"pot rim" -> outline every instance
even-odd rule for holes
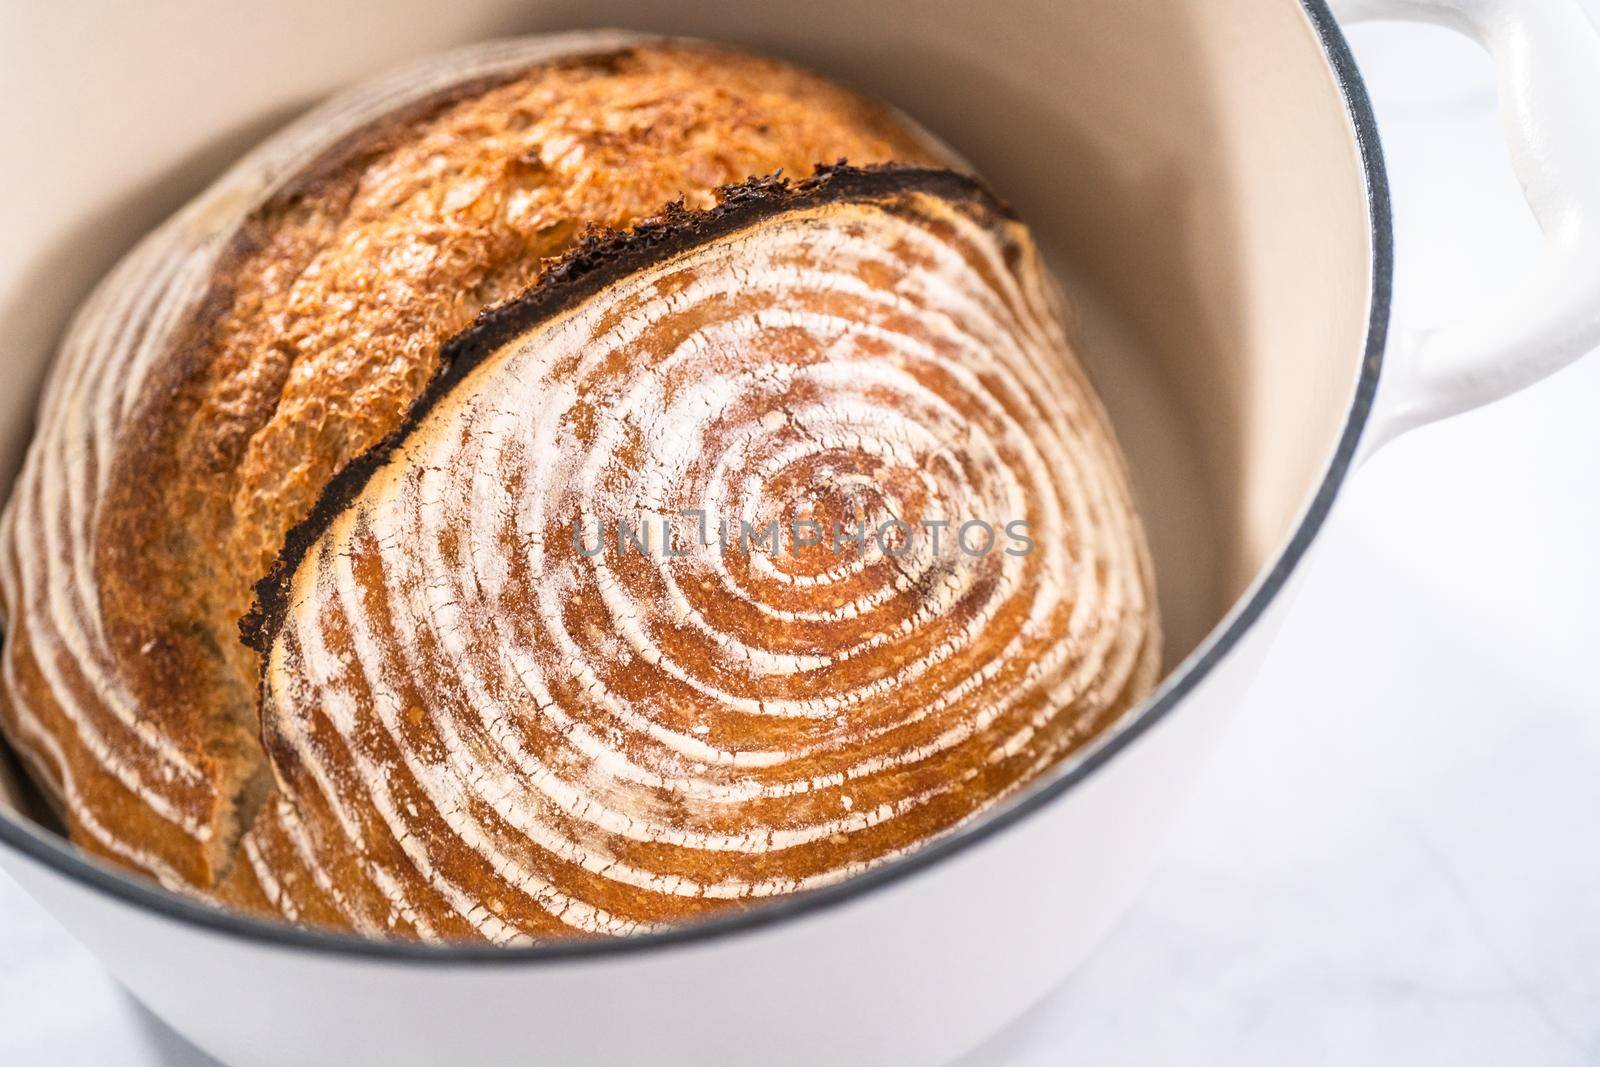
[[[1371,244],[1370,310],[1361,370],[1336,450],[1312,499],[1284,549],[1248,594],[1144,703],[1077,756],[984,816],[901,857],[830,886],[798,893],[752,908],[624,938],[556,941],[517,947],[376,940],[349,934],[302,928],[258,918],[187,897],[81,853],[64,838],[28,824],[0,806],[0,844],[87,887],[154,914],[215,933],[277,948],[304,950],[363,960],[435,964],[531,964],[640,954],[666,948],[709,942],[787,922],[854,900],[920,872],[999,833],[1066,794],[1172,712],[1247,633],[1283,589],[1322,526],[1355,459],[1361,435],[1373,409],[1388,331],[1393,275],[1392,221],[1387,178],[1376,123],[1364,82],[1326,0],[1297,0],[1317,35],[1352,124],[1365,181]]]

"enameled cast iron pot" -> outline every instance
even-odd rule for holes
[[[0,256],[0,325],[8,387],[0,402],[7,481],[24,447],[37,382],[70,309],[121,251],[249,142],[311,98],[399,59],[488,36],[602,24],[737,42],[799,61],[900,105],[969,158],[1035,227],[1079,306],[1086,358],[1126,444],[1153,539],[1171,652],[1165,683],[1140,709],[1015,800],[918,852],[843,884],[667,933],[627,940],[503,950],[376,943],[264,924],[188,901],[80,856],[59,838],[10,809],[0,810],[0,863],[164,1020],[228,1064],[651,1063],[925,1063],[954,1057],[1022,1011],[1085,954],[1130,898],[1219,729],[1258,666],[1304,559],[1353,465],[1392,434],[1516,390],[1600,341],[1600,43],[1575,0],[1352,0],[1340,15],[1432,19],[1473,34],[1495,55],[1514,161],[1548,241],[1528,283],[1449,331],[1395,342],[1387,324],[1392,256],[1384,171],[1364,88],[1323,0],[1081,0],[755,3],[630,0],[409,0],[369,6],[286,0],[222,12],[196,2],[181,20],[109,2],[96,12],[14,4],[1,48],[0,141],[9,147]]]

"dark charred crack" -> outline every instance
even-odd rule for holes
[[[482,311],[471,326],[449,339],[441,350],[440,367],[397,430],[345,466],[327,485],[308,517],[291,529],[270,572],[256,584],[256,603],[238,623],[242,642],[260,655],[264,674],[268,652],[283,624],[293,577],[306,555],[338,516],[354,504],[371,480],[429,414],[476,366],[516,337],[597,294],[616,281],[715,240],[780,215],[840,203],[889,204],[898,197],[919,193],[970,206],[991,217],[1014,219],[1015,214],[978,179],[949,170],[894,164],[854,167],[842,161],[818,165],[812,177],[794,183],[778,174],[719,188],[717,205],[705,210],[688,209],[680,199],[627,230],[588,232],[571,251],[551,262],[535,283],[515,299]]]

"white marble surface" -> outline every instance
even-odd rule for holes
[[[965,1062],[966,1067],[1041,1067],[1062,1064],[1600,1064],[1600,640],[1600,357],[1593,357],[1522,396],[1399,442],[1355,477],[1334,516],[1270,663],[1178,830],[1158,875],[1115,933],[1065,986]],[[1536,239],[1496,133],[1487,62],[1468,45],[1435,30],[1360,27],[1353,39],[1374,90],[1395,189],[1400,262],[1399,321],[1432,325],[1511,276]],[[0,875],[0,1063],[188,1067],[210,1063],[137,1006],[4,875]]]

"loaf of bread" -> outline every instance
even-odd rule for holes
[[[266,143],[119,264],[75,321],[42,401],[36,438],[0,529],[5,636],[0,726],[81,846],[182,891],[286,920],[383,936],[494,941],[630,933],[834,881],[920,845],[1026,784],[1149,693],[1161,656],[1150,564],[1112,431],[1068,344],[1063,307],[1025,227],[908,120],[787,65],[692,43],[594,36],[501,43],[443,57],[338,99]]]

